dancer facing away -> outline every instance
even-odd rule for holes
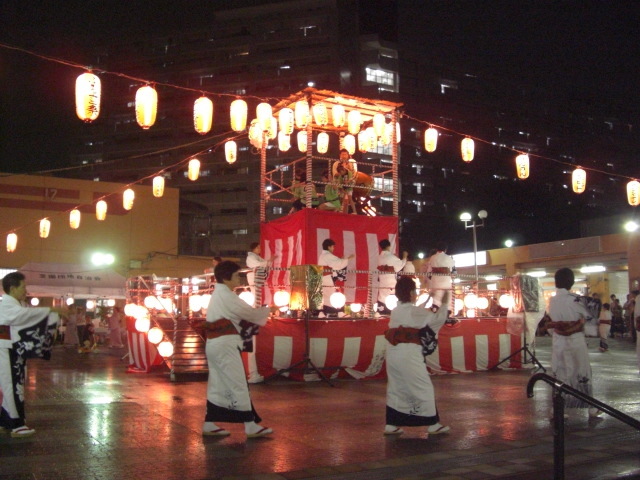
[[[208,307],[205,326],[207,335],[206,350],[209,372],[207,391],[207,406],[205,420],[203,426],[203,435],[216,436],[227,436],[230,432],[218,426],[215,422],[244,423],[247,438],[261,437],[273,433],[272,429],[258,425],[262,421],[254,408],[250,396],[241,355],[243,344],[242,331],[245,326],[262,326],[266,324],[269,313],[269,307],[253,308],[248,305],[235,294],[234,289],[242,285],[239,275],[240,266],[234,262],[224,260],[215,267],[214,273],[217,283]]]
[[[426,366],[421,343],[419,330],[427,325],[437,332],[447,319],[447,313],[444,308],[435,313],[420,306],[414,306],[417,297],[415,281],[411,277],[402,276],[395,286],[395,293],[398,299],[398,305],[391,313],[389,328],[385,335],[387,339],[386,362],[388,381],[386,403],[386,425],[384,431],[384,435],[398,435],[404,433],[402,426],[427,426],[427,435],[446,433],[451,428],[441,424],[435,401],[434,389]],[[446,301],[449,293],[445,292],[444,300]]]

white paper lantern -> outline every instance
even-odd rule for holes
[[[14,252],[17,246],[17,241],[18,239],[17,234],[13,233],[9,233],[7,236],[6,242],[6,246],[7,252],[11,253]]]
[[[260,129],[263,131],[267,131],[271,125],[272,112],[272,108],[270,104],[265,102],[261,102],[256,108],[256,117],[258,121]]]
[[[194,128],[199,134],[203,135],[207,134],[211,130],[213,121],[213,102],[205,96],[202,96],[194,102],[193,118],[194,122]]]
[[[199,178],[201,162],[197,159],[191,159],[188,164],[188,170],[187,175],[190,181],[195,181]]]
[[[150,318],[148,317],[140,317],[136,319],[135,323],[135,327],[137,331],[141,333],[145,333],[149,331],[150,327]]]
[[[373,115],[373,126],[375,133],[377,137],[381,137],[384,133],[386,124],[385,117],[382,113],[377,113]]]
[[[321,102],[313,105],[313,114],[314,120],[317,125],[324,126],[328,124],[328,112],[325,104]]]
[[[499,304],[502,308],[506,308],[507,309],[512,307],[513,305],[513,297],[508,294],[504,294],[499,297]]]
[[[136,309],[137,305],[132,303],[126,303],[124,307],[124,313],[126,316],[133,317]]]
[[[346,299],[345,295],[341,292],[335,292],[331,294],[330,299],[330,303],[333,308],[338,309],[342,308],[345,305]]]
[[[584,192],[586,188],[586,171],[580,167],[578,167],[573,171],[572,176],[572,183],[573,191],[579,194]]]
[[[467,137],[462,140],[461,145],[461,152],[463,161],[467,162],[471,162],[474,158],[474,142],[471,138]]]
[[[348,151],[350,155],[354,155],[356,148],[356,141],[354,136],[350,134],[347,134],[343,139],[343,148],[344,148]]]
[[[295,119],[293,110],[289,108],[284,108],[279,111],[278,115],[279,123],[279,131],[287,135],[292,135],[294,128],[294,123]]]
[[[194,312],[196,312],[202,309],[202,297],[199,295],[193,295],[189,297],[189,309]]]
[[[640,203],[640,183],[635,179],[627,183],[627,193],[628,203],[632,206],[638,206]]]
[[[90,72],[86,72],[77,77],[75,94],[76,96],[76,113],[79,118],[85,122],[89,123],[98,118],[100,111],[101,85],[100,78]]]
[[[153,185],[152,189],[154,197],[158,198],[163,196],[165,184],[165,180],[163,176],[157,176],[153,178]]]
[[[467,309],[473,309],[477,307],[477,302],[478,298],[476,294],[472,293],[470,293],[464,296],[464,304]]]
[[[438,131],[434,128],[430,128],[425,131],[424,140],[425,150],[430,153],[434,152],[436,150],[438,137],[439,135]]]
[[[457,298],[457,299],[454,300],[454,314],[458,314],[463,308],[464,307],[464,303],[462,299]]]
[[[78,209],[74,209],[70,211],[69,218],[69,222],[70,228],[74,229],[78,229],[80,225],[81,217],[81,213]]]
[[[32,299],[31,297],[30,303],[32,306],[37,307],[40,303],[40,302],[39,298],[35,297],[33,297]]]
[[[255,297],[251,291],[246,290],[240,293],[239,296],[246,303],[250,306],[253,306],[255,301]]]
[[[302,153],[306,153],[307,149],[307,132],[304,130],[297,132],[297,138],[298,150]]]
[[[233,164],[237,159],[237,145],[235,141],[231,140],[225,142],[225,156],[226,160],[229,164]]]
[[[485,310],[487,309],[489,305],[489,301],[488,298],[484,297],[478,297],[477,302],[477,308],[481,310]]]
[[[398,299],[396,295],[395,294],[391,294],[386,297],[385,301],[385,305],[387,309],[391,310],[395,309],[398,303]]]
[[[147,333],[147,337],[150,343],[157,345],[158,344],[162,341],[164,337],[164,333],[161,329],[157,327],[152,327],[154,328],[149,329]]]
[[[133,206],[135,197],[135,193],[133,189],[129,188],[123,192],[123,208],[126,210],[131,210]]]
[[[529,165],[530,167],[529,156],[526,154],[521,154],[516,157],[516,164],[517,176],[521,179],[525,179],[529,177]]]
[[[276,292],[275,293],[273,298],[274,304],[275,306],[279,307],[283,307],[289,304],[290,296],[289,292],[284,290],[280,290]]]
[[[343,127],[346,121],[346,116],[344,107],[341,105],[334,105],[332,108],[332,122],[334,127],[338,128]]]
[[[158,99],[156,90],[148,85],[142,87],[137,90],[135,100],[135,110],[137,123],[144,129],[148,129],[153,126],[156,120]]]
[[[96,216],[97,220],[102,221],[104,221],[106,217],[107,211],[107,202],[103,200],[101,200],[96,203]]]
[[[42,238],[47,238],[49,235],[50,231],[51,223],[48,219],[49,218],[44,218],[40,220],[39,229],[39,236]]]
[[[322,154],[327,153],[329,144],[329,136],[326,132],[322,132],[318,134],[317,141],[317,151]]]
[[[162,341],[157,347],[158,352],[162,357],[167,358],[172,356],[174,352],[174,347],[172,343],[168,341]]]
[[[232,102],[230,106],[230,122],[232,130],[239,132],[243,131],[246,127],[247,119],[247,104],[244,100],[238,99]]]
[[[307,100],[301,100],[296,102],[295,107],[295,124],[296,128],[300,129],[302,128],[306,128],[309,120],[309,106]]]
[[[357,313],[361,312],[362,308],[362,304],[358,303],[352,303],[350,306],[351,312],[353,313]]]
[[[356,110],[353,110],[348,113],[347,118],[348,132],[353,135],[359,134],[361,123],[361,116],[360,112]]]
[[[291,148],[291,144],[290,135],[288,135],[281,131],[281,132],[278,133],[278,149],[283,152],[287,151]]]

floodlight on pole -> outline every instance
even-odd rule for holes
[[[484,227],[484,221],[488,216],[487,210],[480,210],[477,214],[481,221],[477,223],[470,213],[466,212],[462,213],[459,218],[463,221],[465,225],[465,229],[472,228],[473,238],[474,263],[475,273],[475,280],[477,284],[479,277],[478,271],[477,252],[477,244],[476,227]]]

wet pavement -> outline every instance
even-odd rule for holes
[[[233,434],[227,438],[204,437],[200,433],[205,410],[205,380],[171,383],[166,370],[145,374],[126,373],[125,351],[100,348],[91,354],[79,354],[75,350],[56,345],[52,361],[30,360],[27,396],[27,421],[37,432],[32,438],[16,439],[0,433],[0,480],[111,479],[182,480],[191,479],[379,479],[506,479],[533,480],[553,478],[553,436],[549,414],[551,406],[550,386],[538,381],[533,399],[526,398],[526,386],[533,369],[432,376],[442,422],[452,426],[451,433],[425,438],[424,428],[407,428],[401,437],[383,436],[386,381],[337,380],[334,388],[323,382],[303,383],[282,379],[251,386],[253,401],[265,424],[276,431],[271,437],[247,440],[241,424],[224,424]],[[572,413],[566,425],[565,479],[640,478],[640,433],[611,417],[588,420],[586,411]],[[611,351],[600,354],[596,339],[589,339],[594,378],[594,397],[640,420],[640,382],[633,344],[627,339],[611,340]],[[549,366],[550,338],[538,338],[536,356],[545,366]]]

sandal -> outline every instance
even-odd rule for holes
[[[256,438],[261,437],[272,434],[273,432],[274,431],[270,428],[264,427],[254,433],[248,434],[247,433],[247,438]]]
[[[25,438],[35,434],[35,429],[30,428],[25,425],[23,425],[23,426],[15,428],[11,430],[11,437],[16,438]]]
[[[399,427],[394,428],[396,429],[385,429],[383,433],[385,435],[400,435],[404,433],[404,430]]]
[[[450,431],[450,427],[439,424],[438,423],[439,426],[433,430],[432,431],[429,427],[427,432],[431,435],[434,435],[446,433]]]
[[[230,435],[230,432],[224,429],[220,428],[217,429],[209,431],[204,431],[201,433],[205,436],[226,436]]]

